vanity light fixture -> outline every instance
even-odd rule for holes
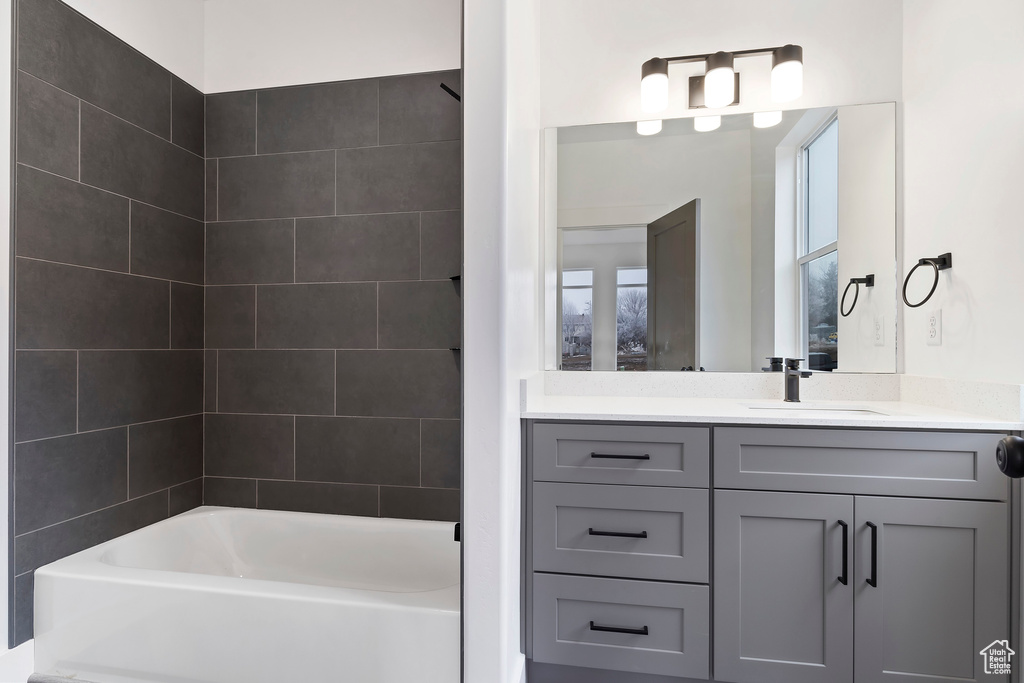
[[[739,103],[739,77],[734,68],[735,58],[772,55],[771,85],[773,102],[787,102],[798,98],[802,93],[803,61],[802,46],[788,44],[780,47],[691,55],[666,58],[653,58],[642,64],[641,91],[641,108],[646,113],[656,113],[668,108],[668,66],[673,63],[705,62],[705,75],[691,77],[688,108],[720,108]]]
[[[721,115],[712,115],[710,116],[700,116],[694,117],[694,129],[698,132],[709,132],[715,130],[721,126]]]
[[[662,131],[662,120],[657,119],[655,120],[637,121],[636,129],[638,134],[644,136],[654,135]]]
[[[770,128],[780,123],[782,119],[782,111],[769,111],[767,112],[755,112],[753,115],[753,126],[756,128]]]

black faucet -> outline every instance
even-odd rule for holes
[[[799,392],[800,378],[810,378],[813,374],[808,371],[800,371],[800,364],[803,359],[790,358],[786,358],[785,361],[786,368],[785,373],[785,402],[800,402]]]

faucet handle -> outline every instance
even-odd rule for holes
[[[799,358],[785,358],[785,363],[787,368],[794,370],[799,370],[801,362],[805,359]]]

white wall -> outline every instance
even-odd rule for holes
[[[560,126],[644,119],[639,108],[640,65],[649,58],[767,47],[791,43],[803,45],[805,66],[804,96],[783,106],[788,109],[896,100],[900,99],[901,3],[897,0],[778,0],[770,3],[762,0],[645,0],[639,3],[616,0],[546,0],[542,6],[541,39],[541,125]],[[764,109],[769,100],[770,56],[737,60],[736,67],[741,76],[741,102],[736,112]],[[665,119],[689,115],[685,107],[686,76],[703,73],[703,64],[670,66],[671,100]],[[952,50],[936,41],[935,48],[968,64],[961,49]]]
[[[934,298],[922,308],[906,310],[906,373],[931,376],[1024,383],[1024,270],[1021,266],[1024,242],[1021,196],[1024,180],[1024,90],[1020,87],[1024,66],[1024,4],[1019,0],[984,0],[967,4],[958,0],[904,0],[903,106],[904,158],[904,267],[907,271],[920,258],[953,252],[953,270],[944,272]],[[931,309],[942,310],[942,346],[926,346],[926,317]]]
[[[397,74],[454,69],[460,68],[460,0],[375,0],[368,2],[320,0],[205,0],[205,93],[383,76]]]
[[[700,273],[700,364],[708,370],[750,371],[750,318],[751,302],[750,269],[751,242],[750,225],[750,168],[751,150],[749,129],[740,131],[644,137],[630,139],[562,144],[558,146],[558,227],[646,224],[696,198],[701,198]]]
[[[199,90],[204,90],[204,5],[214,0],[63,0],[69,5],[105,28]]]

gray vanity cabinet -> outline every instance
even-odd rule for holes
[[[853,638],[854,628],[852,564],[846,566],[847,586],[838,579],[843,573],[843,522],[852,530],[854,519],[853,496],[749,491],[715,491],[714,655],[716,680],[758,683],[850,683],[853,679]]]

